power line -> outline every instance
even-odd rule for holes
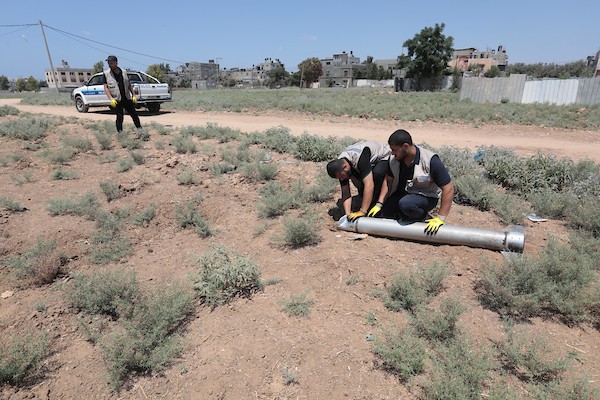
[[[27,25],[0,25],[0,27],[12,27],[21,26],[21,28],[4,34],[0,35],[0,37],[2,37],[18,32],[29,28],[35,25],[36,24],[31,25],[29,24]]]
[[[77,35],[55,28],[49,26],[44,23],[44,26],[57,32],[91,42],[104,46],[120,50],[139,55],[164,61],[182,64],[185,64],[185,62],[176,60],[172,60],[159,57],[130,50],[115,46],[104,43],[87,38]]]

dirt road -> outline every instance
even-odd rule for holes
[[[474,149],[482,145],[491,145],[512,148],[519,155],[531,155],[539,150],[560,157],[568,157],[575,160],[588,158],[600,163],[600,131],[570,130],[514,125],[510,126],[484,125],[477,127],[469,125],[420,122],[405,122],[385,120],[368,120],[350,117],[335,117],[275,111],[257,113],[206,112],[198,111],[194,112],[166,110],[157,115],[151,115],[141,111],[142,124],[152,122],[175,127],[213,123],[247,132],[261,131],[278,126],[286,126],[292,134],[299,135],[304,132],[317,135],[341,137],[346,136],[358,138],[385,141],[394,130],[401,128],[408,130],[417,143],[427,143],[435,147],[449,145]],[[0,105],[11,105],[23,111],[94,120],[114,120],[114,116],[106,109],[101,108],[93,109],[87,114],[78,113],[74,106],[44,106],[20,105],[20,99],[0,99]],[[131,123],[130,119],[126,118],[126,123]]]

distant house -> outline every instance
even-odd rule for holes
[[[268,79],[271,71],[281,68],[285,68],[284,63],[281,63],[279,59],[265,58],[264,61],[256,65],[252,65],[251,67],[234,67],[225,72],[227,78],[235,82],[237,86],[248,86],[252,87],[256,85],[263,85],[266,79]]]
[[[360,63],[360,58],[354,56],[352,50],[349,54],[344,51],[343,53],[335,54],[330,58],[321,59],[323,73],[319,80],[319,87],[348,87],[353,85],[353,80],[358,71],[366,72],[366,65]]]
[[[92,69],[86,68],[71,68],[66,60],[62,60],[61,66],[56,68],[53,75],[51,68],[45,70],[46,81],[49,88],[72,89],[82,86],[85,81],[89,80],[92,76]]]
[[[501,44],[496,50],[490,50],[480,51],[474,48],[454,49],[453,58],[448,64],[450,68],[457,68],[463,71],[463,72],[468,71],[471,66],[477,66],[481,68],[481,72],[486,72],[493,66],[497,66],[500,71],[505,71],[508,62],[508,58],[506,51]]]
[[[219,79],[219,64],[215,63],[213,59],[207,63],[197,62],[188,62],[176,68],[175,73],[168,74],[170,75],[168,76],[180,82],[183,78],[187,78],[191,83],[191,89],[205,89],[217,87],[217,82]]]

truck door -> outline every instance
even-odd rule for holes
[[[104,78],[103,74],[97,74],[92,77],[82,92],[90,105],[103,104],[108,104],[108,98],[105,93],[104,88]]]

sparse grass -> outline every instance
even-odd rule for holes
[[[303,161],[310,161],[317,162],[328,161],[337,158],[340,152],[344,150],[346,144],[352,144],[343,141],[331,136],[329,137],[323,137],[304,133],[295,140],[295,148],[293,154],[299,159]]]
[[[33,178],[33,171],[29,170],[28,170],[19,175],[15,175],[11,176],[11,180],[13,181],[15,185],[20,186],[24,185],[24,184],[32,182]]]
[[[34,375],[49,352],[49,340],[47,334],[34,335],[32,334],[16,334],[9,340],[4,336],[0,342],[0,383],[7,383],[13,385],[25,384],[26,379]]]
[[[209,139],[213,138],[218,140],[221,143],[225,143],[234,140],[239,140],[241,136],[241,131],[226,127],[221,127],[213,123],[208,123],[204,126],[187,126],[180,129],[180,134],[183,136],[195,136],[201,139]]]
[[[181,227],[185,229],[192,226],[200,237],[207,237],[215,233],[210,228],[209,222],[205,220],[201,213],[196,210],[196,201],[190,201],[184,204],[177,204],[175,209],[176,217]]]
[[[384,305],[389,309],[394,311],[407,310],[413,310],[417,307],[427,302],[436,295],[441,292],[443,279],[448,275],[448,270],[446,265],[435,262],[425,267],[418,267],[408,272],[397,274],[392,282],[387,288],[387,292],[382,294]]]
[[[314,203],[320,203],[328,201],[332,199],[336,190],[339,185],[338,181],[335,179],[333,179],[322,169],[320,173],[316,177],[313,183],[305,189],[307,200]]]
[[[113,271],[109,270],[94,270],[89,273],[76,273],[72,275],[72,281],[64,287],[65,295],[72,307],[91,315],[106,315],[116,318],[129,315],[133,305],[139,293],[139,290],[135,272],[131,270],[118,269]]]
[[[26,210],[26,208],[24,207],[18,202],[12,199],[6,197],[0,196],[0,207],[13,212],[21,212]]]
[[[102,191],[106,195],[107,203],[120,198],[123,196],[123,192],[121,190],[120,185],[112,181],[100,181],[99,185]]]
[[[207,164],[207,167],[215,177],[217,177],[223,174],[231,172],[235,170],[236,170],[237,166],[224,162],[212,162]]]
[[[111,151],[105,155],[97,157],[100,164],[115,162],[118,158],[119,157],[117,153],[115,151]]]
[[[50,199],[47,204],[47,210],[53,215],[72,215],[83,216],[93,220],[97,215],[99,208],[99,203],[95,193],[91,191],[78,198],[74,196],[72,197],[61,199]]]
[[[281,369],[281,371],[282,377],[284,381],[284,384],[289,386],[290,385],[299,383],[299,379],[297,370],[295,371],[291,370],[287,367],[285,367]]]
[[[267,149],[282,153],[287,153],[292,154],[295,146],[295,142],[296,138],[292,135],[287,127],[279,126],[280,127],[271,128],[262,133],[255,133],[252,137],[252,143],[259,144]]]
[[[117,138],[122,148],[127,148],[128,150],[139,149],[142,145],[142,139],[137,137],[137,132],[133,133],[128,130],[124,130],[116,133]]]
[[[2,105],[4,106],[0,106],[0,117],[3,117],[11,115],[18,115],[20,111],[15,107],[7,105]]]
[[[77,172],[73,171],[68,171],[60,169],[56,169],[52,171],[51,175],[51,179],[54,180],[71,180],[76,178],[77,176]]]
[[[90,244],[92,245],[90,257],[90,262],[101,265],[119,261],[131,253],[131,244],[129,240],[118,233],[104,230],[99,230],[90,239]]]
[[[229,302],[238,297],[250,297],[255,293],[263,290],[264,284],[261,279],[259,267],[252,261],[223,247],[216,247],[213,251],[197,259],[198,274],[191,276],[198,297],[202,303],[215,307]]]
[[[373,353],[377,356],[379,367],[392,374],[398,377],[401,382],[407,382],[413,377],[423,372],[425,368],[428,349],[427,342],[409,329],[402,330],[398,327],[384,329],[382,337],[376,336],[371,349]]]
[[[308,296],[306,292],[299,294],[295,295],[293,294],[287,299],[282,300],[281,304],[282,304],[284,312],[289,316],[297,316],[308,317],[310,314],[310,309],[314,303]]]
[[[52,283],[59,273],[65,257],[56,251],[56,241],[52,239],[48,240],[38,237],[35,244],[20,256],[13,256],[3,261],[8,266],[18,279],[25,280],[37,285]]]
[[[11,153],[4,156],[0,157],[0,165],[4,166],[8,166],[9,164],[10,163],[14,163],[19,161],[23,159],[25,155],[18,153]]]

